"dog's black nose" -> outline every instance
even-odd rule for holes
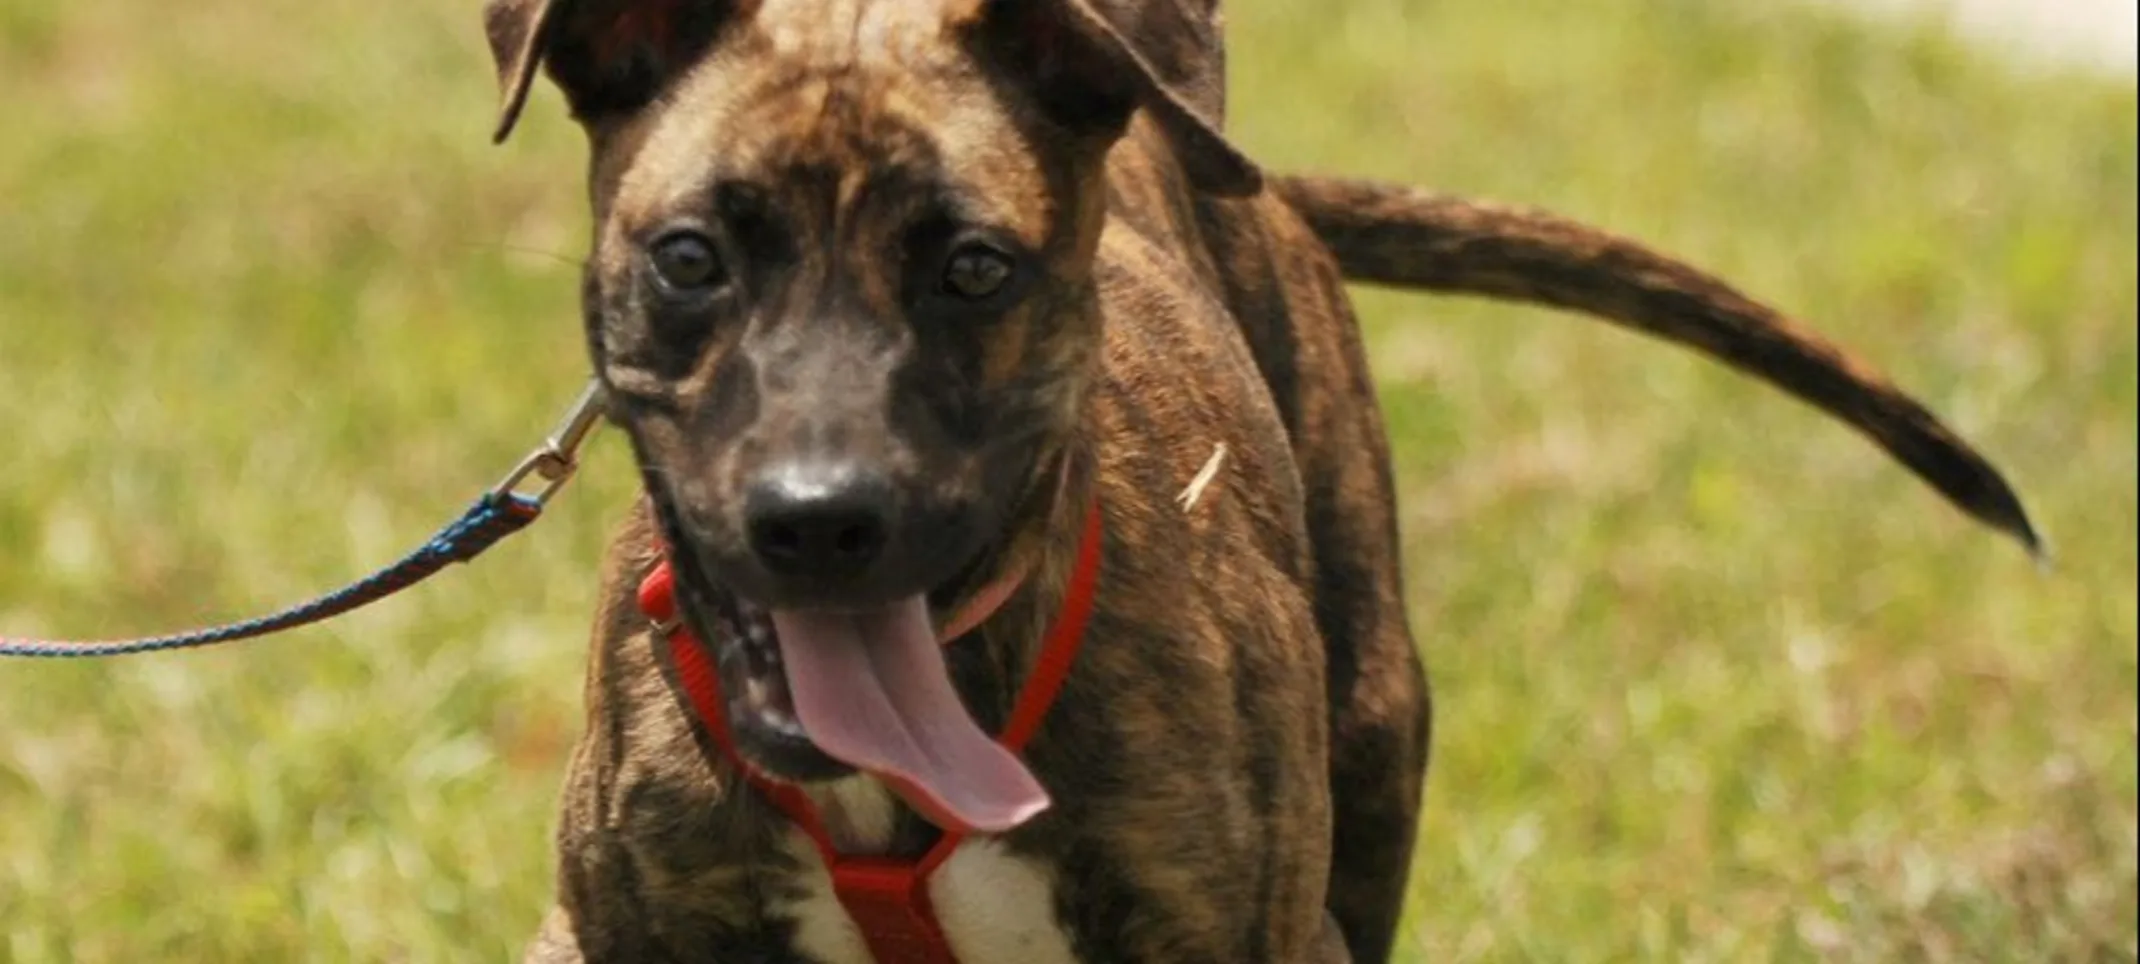
[[[879,556],[889,538],[894,512],[892,487],[882,476],[845,464],[806,463],[781,466],[763,475],[746,493],[744,512],[751,549],[768,571],[785,576],[844,578],[860,574]]]

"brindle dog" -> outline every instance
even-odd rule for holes
[[[493,0],[486,14],[511,126],[536,72],[547,67],[589,135],[595,232],[582,304],[595,369],[642,468],[647,495],[612,546],[588,679],[588,728],[571,764],[560,831],[560,900],[529,952],[529,961],[866,962],[813,849],[739,777],[683,706],[633,590],[664,553],[677,571],[686,620],[716,652],[736,747],[758,770],[808,787],[843,850],[909,856],[935,836],[919,812],[985,830],[946,862],[931,893],[962,962],[1378,962],[1390,954],[1426,760],[1427,694],[1403,610],[1387,445],[1342,277],[1531,299],[1601,314],[1728,359],[1857,424],[1975,515],[2030,538],[2019,504],[1989,465],[1871,371],[1698,272],[1575,224],[1363,184],[1265,177],[1223,137],[1217,7],[1208,0]],[[1103,513],[1105,556],[1088,646],[1023,762],[977,757],[971,739],[1001,724],[1057,608],[1086,505]],[[839,714],[841,702],[882,702],[934,764],[890,766],[896,749]],[[939,649],[927,631],[989,587],[1019,586],[977,630]]]

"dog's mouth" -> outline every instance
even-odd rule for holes
[[[852,608],[787,609],[758,606],[700,577],[678,559],[681,609],[710,646],[726,704],[727,728],[738,752],[763,774],[798,784],[834,779],[861,771],[882,781],[925,818],[945,829],[990,833],[1013,829],[1049,806],[1046,792],[1019,759],[978,726],[954,689],[927,593]]]

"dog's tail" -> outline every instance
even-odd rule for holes
[[[1299,213],[1333,252],[1349,281],[1534,302],[1579,311],[1690,347],[1762,379],[1856,427],[1971,516],[2018,539],[2040,557],[2043,548],[2017,495],[1990,462],[1874,369],[1805,327],[1742,294],[1715,277],[1633,242],[1552,214],[1442,196],[1398,185],[1309,177],[1274,178],[1275,191]]]

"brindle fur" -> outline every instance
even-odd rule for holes
[[[585,286],[591,348],[648,477],[649,493],[612,544],[587,680],[588,728],[570,766],[560,831],[560,899],[529,952],[529,961],[801,961],[783,905],[817,869],[778,816],[743,787],[681,710],[632,595],[666,535],[687,575],[727,574],[738,472],[799,439],[834,435],[896,469],[944,528],[964,528],[974,561],[908,559],[941,577],[944,604],[1021,560],[1038,560],[1027,590],[951,653],[958,690],[984,726],[1000,724],[1058,596],[1081,496],[1097,490],[1109,525],[1099,607],[1082,660],[1028,756],[1057,805],[1004,844],[1050,869],[1057,918],[1086,962],[1386,960],[1400,909],[1426,760],[1427,690],[1405,618],[1387,442],[1340,270],[1363,280],[1535,300],[1603,315],[1697,345],[1811,397],[1886,442],[1972,511],[2025,533],[2018,504],[1984,462],[1941,428],[1906,399],[1863,369],[1697,272],[1575,224],[1349,182],[1262,176],[1221,139],[1223,62],[1214,0],[1026,0],[1041,21],[1020,21],[985,0],[493,0],[486,17],[507,100],[498,135],[509,131],[535,69],[546,65],[589,133],[597,239]],[[793,265],[749,321],[666,344],[629,288],[635,239],[717,179],[771,174],[771,206],[839,212],[787,238]],[[976,186],[1049,268],[1026,301],[989,325],[952,326],[904,312],[896,283],[867,259],[937,184],[859,180],[886,165]],[[924,414],[869,403],[897,393],[766,374],[816,365],[896,381],[898,371],[927,371]],[[775,96],[816,103],[679,136],[680,117],[721,118]],[[1229,454],[1212,489],[1187,512],[1172,497],[1221,442]],[[930,829],[902,810],[887,849],[910,854],[926,844]],[[1068,47],[1016,48],[1038,22],[1079,33]],[[1051,469],[1057,453],[1075,456],[1063,494]],[[815,83],[832,64],[865,83]],[[989,130],[1031,151],[991,149]]]
[[[590,131],[597,237],[586,284],[591,349],[653,494],[614,552],[590,677],[590,726],[569,778],[561,837],[561,906],[530,955],[537,960],[795,960],[781,899],[819,869],[795,858],[781,821],[738,785],[679,710],[629,600],[662,529],[687,576],[733,584],[736,487],[751,467],[804,442],[852,449],[893,471],[916,505],[944,507],[912,531],[961,526],[1004,538],[957,545],[983,562],[908,556],[952,597],[1026,555],[1039,561],[1026,590],[951,655],[961,695],[985,726],[1000,723],[1056,602],[1076,513],[1095,490],[1106,517],[1105,565],[1088,648],[1026,759],[1056,793],[1056,807],[1001,842],[1052,871],[1057,917],[1086,961],[1306,961],[1327,943],[1324,907],[1331,829],[1322,639],[1308,595],[1314,579],[1304,497],[1283,421],[1208,270],[1180,256],[1193,239],[1106,217],[1109,152],[1220,192],[1254,191],[1258,178],[1186,96],[1174,96],[1082,4],[763,3],[684,31],[682,7],[493,7],[508,77],[544,59]],[[752,303],[688,336],[671,339],[633,281],[640,239],[671,219],[722,204],[716,182],[751,182],[787,262],[778,275],[745,274]],[[987,320],[922,317],[879,256],[948,189],[962,192],[960,215],[1010,235],[1040,268],[1020,303]],[[1192,512],[1170,498],[1220,445],[1225,469]],[[927,831],[904,813],[892,849],[914,849]],[[1053,468],[1066,452],[1075,468],[1058,495]],[[1158,116],[1125,128],[1139,104]]]
[[[1992,464],[1869,364],[1715,277],[1623,238],[1544,212],[1447,197],[1401,186],[1321,178],[1288,177],[1275,180],[1272,187],[1303,215],[1336,256],[1349,280],[1512,299],[1578,310],[1693,348],[1778,387],[1863,432],[1966,513],[2040,553],[2042,546],[2017,495]]]

